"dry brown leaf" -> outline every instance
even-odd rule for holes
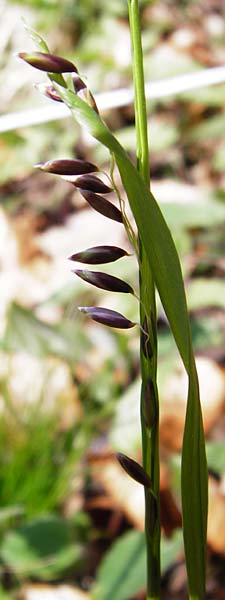
[[[104,489],[112,501],[112,505],[117,509],[123,512],[129,521],[138,529],[143,530],[144,528],[144,492],[143,487],[128,476],[122,469],[114,455],[91,458],[91,470],[93,477]]]
[[[90,600],[90,595],[78,589],[71,586],[65,585],[54,586],[34,584],[23,586],[21,593],[19,597],[20,600]]]
[[[186,373],[180,363],[176,371],[166,382],[162,394],[162,402],[160,428],[160,435],[162,443],[169,448],[177,451],[181,450],[186,406],[187,392],[188,386]],[[215,362],[205,358],[200,357],[196,359],[196,363],[199,379],[201,401],[203,414],[204,428],[206,434],[210,431],[224,411],[225,393],[225,376],[223,371],[219,368]]]
[[[103,488],[109,497],[110,505],[115,509],[123,513],[126,517],[137,529],[144,530],[144,516],[145,512],[144,499],[144,488],[125,473],[117,461],[114,455],[109,454],[103,456],[91,458],[90,464],[93,477]],[[166,466],[161,463],[160,476],[161,505],[162,519],[162,527],[169,536],[173,529],[181,524],[181,517],[170,490],[170,480]]]
[[[13,230],[14,230],[18,245],[19,260],[20,264],[26,264],[39,257],[43,255],[43,253],[40,248],[38,248],[35,237],[40,225],[42,218],[41,216],[37,216],[28,211],[24,212],[11,219],[11,223]]]
[[[65,430],[82,418],[83,412],[77,388],[73,382],[69,366],[63,361],[55,357],[39,358],[24,352],[19,352],[9,356],[1,354],[0,383],[6,379],[8,382],[8,387],[12,405],[15,411],[25,414],[26,408],[30,405],[36,405],[47,414],[53,414],[58,416],[59,429]],[[4,408],[4,402],[0,403],[0,413]]]
[[[212,478],[209,478],[209,502],[208,525],[208,531],[207,538],[209,546],[216,552],[225,556],[225,491],[221,483]]]

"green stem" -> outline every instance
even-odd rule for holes
[[[146,347],[150,348],[147,356],[144,350],[143,335],[141,339],[140,353],[142,382],[141,401],[142,451],[144,468],[152,480],[152,488],[156,500],[154,501],[151,493],[145,488],[145,527],[147,558],[147,600],[159,600],[160,592],[160,520],[159,497],[159,410],[157,384],[157,338],[156,333],[157,327],[155,293],[155,286],[151,271],[140,239],[139,243],[140,261],[140,317],[141,325],[146,324],[150,344],[146,343]],[[146,104],[144,83],[143,60],[138,0],[128,0],[130,27],[132,45],[134,90],[135,94],[135,117],[137,144],[137,167],[147,186],[150,186],[149,158]]]

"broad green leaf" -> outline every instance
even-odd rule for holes
[[[223,475],[225,472],[225,444],[224,440],[219,442],[208,442],[206,445],[206,451],[209,468],[210,469],[211,469],[216,473],[220,473],[218,474]]]
[[[194,310],[199,308],[203,308],[208,306],[222,308],[220,309],[225,309],[225,281],[221,278],[214,278],[210,279],[201,277],[203,278],[196,278],[191,281],[188,287],[188,303],[191,310]]]
[[[97,572],[97,577],[96,586],[94,586],[93,595],[94,600],[101,598],[101,600],[128,600],[146,587],[146,560],[145,537],[143,533],[136,531],[130,531],[122,536],[112,547],[105,556]],[[183,546],[182,539],[182,534],[179,529],[169,540],[163,538],[161,551],[162,571],[164,572],[175,561]]]
[[[149,136],[151,140],[151,152],[156,153],[164,151],[169,148],[178,141],[179,137],[179,132],[177,126],[171,123],[164,120],[153,117],[149,125]],[[126,150],[132,151],[136,146],[136,134],[135,127],[131,126],[119,130],[117,134],[117,138]]]
[[[47,580],[53,580],[57,578],[75,564],[81,557],[81,548],[73,543],[70,523],[65,520],[52,516],[37,519],[22,527],[7,532],[3,539],[0,548],[0,555],[5,565],[11,569],[18,576],[24,578],[31,576]]]
[[[177,48],[174,48],[170,43],[165,43],[155,48],[146,62],[145,67],[145,75],[147,79],[155,80],[172,77],[181,74],[194,72],[194,73],[201,69],[201,64],[192,58],[190,54],[181,51]]]
[[[138,398],[140,397],[141,383],[139,378],[134,381],[116,403],[115,414],[109,435],[110,442],[116,451],[121,451],[128,454],[131,454],[140,447],[140,432],[139,407]]]
[[[94,596],[94,600],[101,598],[101,600],[127,600],[141,590],[145,588],[146,576],[146,560],[145,537],[143,533],[135,531],[131,531],[123,536],[117,541],[106,555],[101,564],[97,574],[97,584]]]
[[[11,506],[7,506],[3,508],[0,508],[0,526],[4,525],[11,520],[12,520],[19,517],[24,514],[25,511],[23,507],[18,505],[13,505]]]
[[[207,312],[200,317],[197,312],[197,318],[192,320],[192,324],[191,325],[193,341],[195,347],[197,351],[201,350],[206,351],[207,348],[219,347],[223,348],[224,344],[224,336],[219,319],[215,319],[215,315],[210,316]]]
[[[161,557],[162,573],[163,573],[174,564],[175,561],[178,557],[178,555],[183,554],[183,540],[182,531],[178,529],[173,534],[171,538],[162,537]]]
[[[224,105],[225,88],[224,84],[220,84],[220,85],[205,87],[188,91],[182,93],[182,100],[188,101],[188,103],[192,102],[196,104],[202,104],[208,107],[206,108],[213,107],[220,107]]]
[[[4,590],[2,586],[0,586],[0,600],[12,600],[12,596],[11,593],[9,593]]]
[[[190,128],[187,132],[185,136],[185,142],[189,144],[199,142],[204,142],[209,140],[217,140],[221,137],[223,137],[224,130],[225,124],[225,116],[223,112],[214,116],[205,120],[205,121],[198,124]]]
[[[80,348],[87,348],[88,344],[87,340],[74,323],[70,323],[62,322],[60,326],[55,326],[49,325],[36,317],[31,310],[22,307],[15,303],[13,303],[10,308],[8,315],[7,328],[3,339],[1,343],[4,349],[9,352],[14,352],[24,350],[36,356],[41,357],[51,354],[69,360],[73,360],[79,356]]]
[[[208,199],[204,202],[201,201],[193,203],[193,205],[187,202],[183,203],[173,202],[165,202],[161,204],[161,210],[169,226],[174,230],[181,228],[204,227],[212,227],[220,224],[225,221],[225,208],[220,202],[214,201],[209,201]]]
[[[223,141],[223,139],[220,144],[216,144],[216,145],[212,159],[212,168],[216,171],[220,173],[224,171],[225,167],[225,145]]]

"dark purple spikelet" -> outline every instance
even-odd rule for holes
[[[152,483],[150,478],[141,465],[129,457],[121,453],[116,453],[116,456],[120,464],[130,477],[139,483],[148,488],[152,488]]]
[[[121,248],[114,246],[98,246],[96,247],[92,247],[80,252],[76,253],[69,257],[69,260],[75,261],[88,264],[101,264],[113,262],[125,256],[129,256],[127,252]]]
[[[91,319],[99,323],[106,325],[110,327],[122,329],[129,329],[135,326],[135,323],[131,321],[118,312],[113,310],[100,307],[78,307],[79,311],[84,313],[88,315]]]
[[[79,76],[80,75],[74,75],[72,76],[73,80],[73,85],[75,93],[77,93],[77,94],[82,90],[86,88],[86,85]]]
[[[52,160],[42,163],[35,165],[38,168],[44,171],[49,173],[56,174],[64,176],[74,176],[86,173],[94,172],[98,171],[98,167],[91,163],[83,160],[75,159],[55,159],[57,160]]]
[[[42,86],[42,88],[41,90],[44,95],[49,98],[55,101],[60,102],[62,103],[63,101],[54,87],[55,86],[49,85],[45,85],[47,86]]]
[[[87,190],[82,190],[81,193],[88,203],[98,212],[104,216],[120,223],[123,223],[123,219],[121,211],[113,204],[103,197],[95,193],[91,192]]]
[[[90,90],[87,87],[85,83],[79,76],[80,75],[77,75],[73,76],[73,84],[75,93],[82,99],[86,102],[94,109],[97,114],[99,113],[97,105],[94,97]]]
[[[49,53],[35,52],[28,53],[26,52],[22,52],[18,54],[20,58],[32,66],[40,70],[52,73],[56,73],[60,74],[70,72],[77,72],[77,69],[73,63],[63,58]]]
[[[134,292],[131,286],[126,282],[118,278],[108,274],[96,271],[82,270],[77,269],[73,271],[76,275],[85,281],[99,288],[109,291],[116,292],[129,293],[133,294]]]
[[[96,193],[102,193],[104,194],[109,193],[113,191],[113,189],[108,186],[97,177],[93,175],[83,175],[80,177],[78,177],[74,183],[75,186],[84,190],[89,191]]]

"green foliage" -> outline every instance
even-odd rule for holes
[[[222,114],[217,114],[195,126],[189,129],[186,135],[186,143],[191,144],[198,142],[206,142],[210,139],[218,140],[223,134],[225,123],[225,116],[222,112]]]
[[[36,127],[28,127],[20,131],[12,131],[1,133],[0,162],[1,166],[0,179],[0,185],[12,178],[19,177],[23,173],[24,175],[30,173],[30,167],[38,162],[40,155],[44,157],[48,155],[50,149],[56,155],[61,151],[65,155],[71,153],[74,143],[78,137],[78,128],[74,127],[73,135],[68,123],[57,122],[51,123],[40,124]],[[13,198],[18,206],[20,200],[23,201],[23,195],[17,190],[15,199],[15,192],[12,188],[9,194],[5,194],[7,199]],[[36,208],[39,212],[41,207],[46,207],[46,204],[41,198]],[[23,109],[26,109],[26,100],[24,100]],[[51,138],[51,143],[49,148],[49,141]],[[54,196],[54,204],[56,199]]]
[[[0,505],[12,510],[12,499],[17,512],[17,505],[23,509],[26,514],[31,515],[45,512],[53,509],[60,505],[69,493],[71,484],[71,477],[75,470],[77,460],[80,456],[79,451],[74,448],[74,439],[76,439],[76,429],[72,428],[67,431],[60,432],[55,417],[47,417],[34,410],[25,424],[10,419],[8,423],[6,418],[1,420],[0,431],[0,445],[5,451],[1,453],[0,464]]]
[[[112,598],[115,600],[126,600],[137,593],[145,587],[146,575],[145,542],[144,533],[133,531],[126,534],[116,542],[107,554],[101,564],[97,574],[97,582],[96,592],[94,598],[101,598],[101,600],[109,600]]]
[[[57,356],[69,360],[79,359],[81,349],[83,350],[89,346],[87,338],[74,322],[70,322],[62,321],[60,325],[54,326],[49,325],[37,318],[32,311],[17,304],[13,303],[10,308],[8,315],[7,326],[1,345],[4,350],[10,353],[23,350],[35,356],[42,357],[49,355]]]
[[[0,547],[0,556],[5,566],[10,569],[21,579],[32,577],[44,580],[56,580],[70,569],[74,568],[80,562],[82,554],[81,546],[74,541],[73,536],[73,528],[69,522],[54,516],[47,516],[32,521],[26,525],[7,532],[2,541]]]
[[[166,124],[163,119],[155,118],[153,117],[148,125],[149,137],[151,137],[151,153],[158,154],[167,150],[177,142],[179,138],[179,132],[177,124],[174,124],[167,121]],[[127,151],[135,151],[136,143],[136,132],[134,126],[130,126],[125,128],[121,128],[117,133],[117,138],[123,146]]]
[[[132,531],[123,535],[112,547],[105,556],[97,572],[96,585],[93,591],[93,598],[104,600],[128,600],[145,588],[146,576],[145,539],[143,533],[136,531]],[[183,549],[182,536],[179,530],[168,540],[163,537],[162,542],[161,556],[162,560],[162,572],[165,572],[176,559],[178,555]]]
[[[213,471],[221,476],[222,476],[225,470],[225,444],[222,440],[221,442],[208,442],[206,445],[206,450],[207,458],[209,469],[213,470]]]
[[[192,310],[199,308],[205,308],[209,306],[213,307],[217,307],[223,309],[225,308],[225,284],[222,278],[214,278],[210,280],[206,278],[202,277],[203,278],[197,278],[192,281],[189,287],[189,305]]]
[[[200,201],[193,202],[193,209],[191,204],[187,202],[177,203],[170,201],[163,203],[161,207],[163,214],[170,227],[175,231],[180,228],[207,228],[215,226],[225,222],[225,208],[221,203],[206,198],[204,202]]]

